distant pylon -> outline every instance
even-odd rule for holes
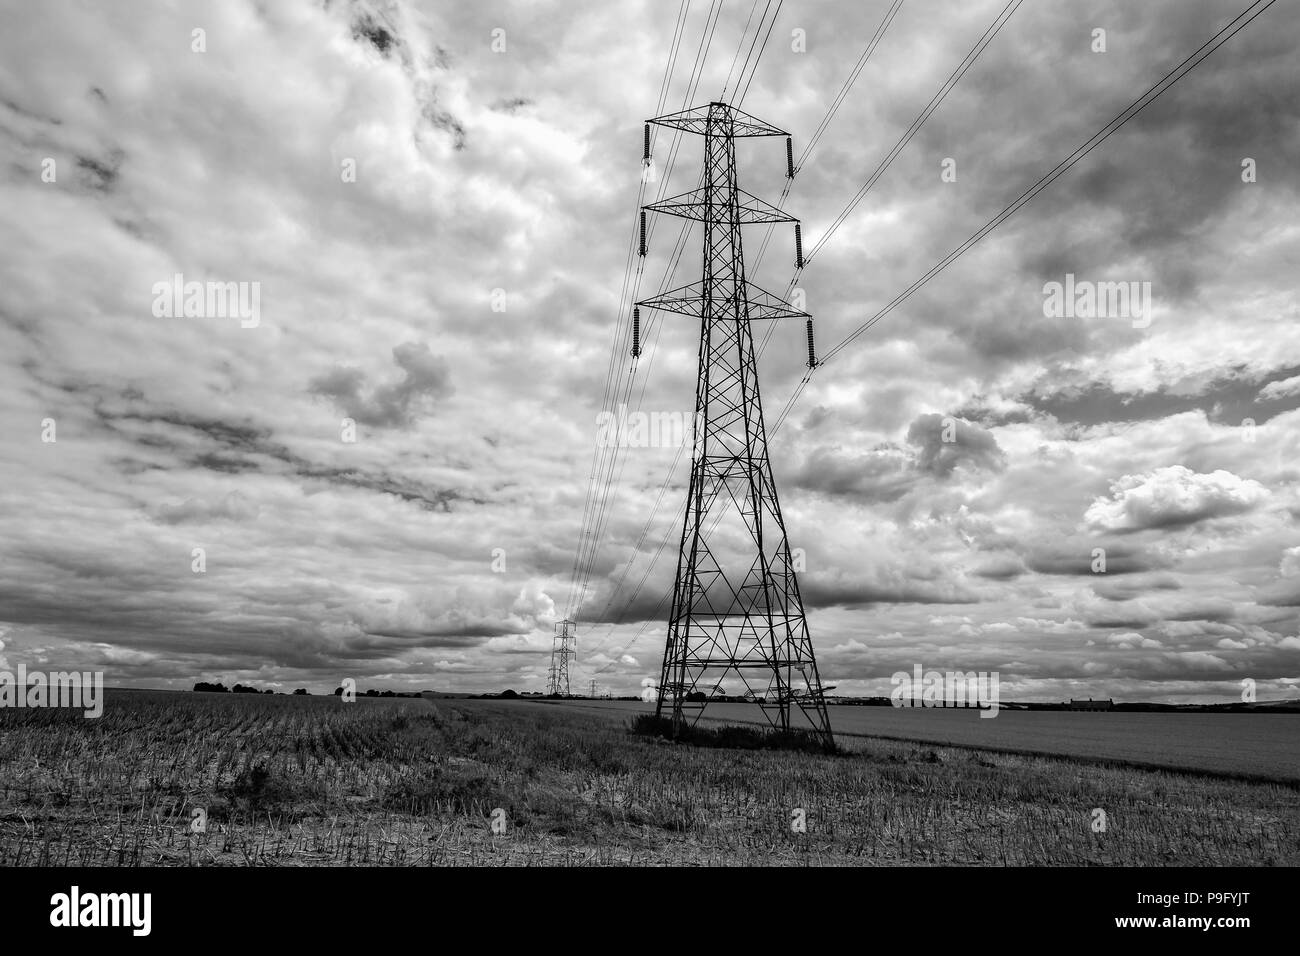
[[[570,696],[569,659],[576,654],[576,626],[574,621],[566,619],[555,624],[551,665],[549,670],[548,695]]]
[[[755,320],[809,317],[804,311],[746,281],[740,227],[750,223],[796,222],[791,216],[738,188],[734,140],[752,136],[786,136],[785,132],[722,102],[650,120],[650,123],[704,135],[705,179],[701,188],[645,207],[647,211],[665,213],[704,223],[703,275],[700,281],[635,304],[680,313],[701,320],[692,467],[656,712],[670,712],[675,732],[698,720],[708,698],[725,692],[721,682],[734,673],[748,698],[759,704],[773,729],[810,731],[828,747],[834,746],[830,724],[768,455],[751,325]]]

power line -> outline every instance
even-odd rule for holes
[[[633,273],[632,265],[637,241],[637,225],[633,224],[631,232],[620,297],[620,313],[614,329],[610,355],[600,407],[606,409],[621,377],[617,370],[618,357],[621,353],[620,338],[626,316],[630,317],[630,310],[624,312],[625,304],[636,296],[636,289],[628,298],[628,289]],[[604,455],[597,445],[593,450],[591,473],[583,509],[583,515],[578,545],[575,550],[569,594],[566,604],[566,617],[569,616],[577,590],[580,570],[587,536],[586,531],[596,498],[597,475],[604,470]],[[681,0],[672,42],[661,85],[657,109],[662,109],[668,93],[672,75],[680,49],[691,0]],[[646,181],[644,175],[638,187],[637,210],[643,204]],[[665,184],[670,171],[665,176]]]
[[[989,221],[824,355],[819,367],[828,363],[848,345],[890,313],[962,255],[1024,206],[1177,82],[1273,4],[1277,0],[1256,0],[1111,120]],[[810,373],[803,377],[786,403],[773,429],[774,435],[811,379]]]
[[[852,70],[820,123],[808,140],[795,166],[796,174],[813,152],[865,65],[905,0],[894,0],[874,34],[867,44]]]
[[[1220,46],[1274,4],[1277,0],[1257,0],[1248,7],[1115,117],[1000,212],[827,353],[823,359],[823,366],[855,339],[899,305],[1008,218],[1020,209],[1166,91],[1175,83],[1202,62]],[[1234,28],[1233,25],[1262,2],[1263,6]]]
[[[1024,0],[1010,0],[990,26],[963,59],[922,111],[913,121],[909,128],[889,152],[854,196],[833,221],[831,225],[809,252],[805,262],[810,262],[835,233],[919,130],[970,68],[1001,29],[1022,4]]]
[[[860,74],[864,65],[880,41],[904,0],[895,0],[873,36],[868,42],[841,88],[832,105],[819,123],[815,136],[819,138],[825,131],[838,108]],[[675,470],[680,454],[680,447],[664,480],[661,484],[655,505],[633,548],[632,555],[612,590],[600,617],[604,618],[618,595],[645,538],[655,513]],[[674,527],[670,524],[634,592],[625,605],[617,620],[611,625],[607,635],[596,642],[597,647],[611,637],[615,627],[622,623],[627,611],[635,602],[641,589],[671,536]],[[774,226],[769,226],[754,262],[754,268],[757,268],[763,257],[773,233]],[[775,331],[775,322],[766,331],[758,349],[760,359],[766,349]],[[751,54],[761,30],[771,1],[769,0],[750,46]],[[783,208],[790,191],[791,181],[787,180],[776,207]],[[801,165],[806,162],[810,152],[810,146],[802,151],[800,161]],[[742,35],[737,51],[743,44],[750,20],[747,21]],[[747,55],[745,64],[741,69],[742,77],[750,65],[750,56]],[[676,250],[676,255],[680,257],[681,249],[680,244]],[[757,0],[751,8],[750,19],[757,3]],[[666,595],[660,602],[661,606],[667,599]],[[792,279],[789,287],[793,287],[795,279]],[[657,335],[663,326],[659,326],[656,330]],[[768,33],[770,37],[771,29],[769,25]],[[774,14],[772,24],[776,23]],[[730,81],[731,70],[727,76]],[[733,68],[736,57],[733,57]],[[758,61],[754,61],[755,69]],[[796,269],[795,278],[799,273]],[[726,87],[724,86],[724,99]]]
[[[751,69],[749,78],[735,103],[738,108],[744,101],[766,48],[776,21],[779,15],[783,0],[778,0],[776,9],[773,14],[768,30]]]
[[[591,574],[598,556],[609,517],[608,510],[611,494],[620,484],[627,457],[621,450],[619,443],[615,442],[609,448],[609,465],[604,483],[604,490],[600,495],[592,528],[584,533],[581,544],[586,550],[586,559],[582,566],[578,579],[578,591],[571,600],[576,612],[585,600]],[[667,289],[685,246],[687,227],[683,226],[675,245],[675,251],[660,283],[660,294]],[[634,382],[631,374],[637,365],[635,358],[627,373],[626,385],[619,408],[626,408],[630,400]],[[686,93],[687,98],[693,96],[699,82],[698,77]],[[647,378],[643,377],[638,407],[645,394]],[[638,295],[640,287],[640,271],[632,295]],[[675,157],[675,149],[669,160],[669,173]],[[666,192],[667,175],[660,196]],[[657,338],[660,329],[657,325],[654,329]]]
[[[745,61],[741,68],[740,76],[737,83],[737,91],[740,83],[749,67],[758,38],[762,34],[764,21],[766,21],[767,13],[770,8],[771,0],[767,0],[757,28],[746,55]],[[725,87],[723,96],[719,98],[725,101]],[[744,41],[744,37],[742,34],[741,45]]]
[[[723,87],[720,99],[725,100],[736,63],[739,57],[740,50],[743,46],[753,14],[757,8],[758,0],[754,0],[739,39],[736,50]],[[766,17],[766,6],[762,17]],[[760,18],[760,30],[761,28],[762,18]],[[742,66],[742,77],[744,70]],[[657,111],[655,115],[660,115]],[[746,64],[749,62],[747,57]],[[770,6],[770,0],[767,1]]]
[[[576,576],[575,580],[581,580],[581,594],[574,599],[571,603],[581,604],[582,597],[585,593],[590,572],[594,566],[594,562],[599,550],[601,533],[603,526],[605,509],[603,505],[607,498],[609,490],[609,482],[606,481],[606,490],[601,497],[602,506],[597,513],[595,534],[584,533],[580,548],[585,542],[587,537],[592,537],[594,541],[588,550],[589,555],[585,564],[585,570],[580,574]],[[685,238],[690,224],[684,224],[680,232],[671,257],[671,263],[661,284],[660,292],[665,291],[671,276],[675,272],[677,264],[684,248]],[[707,38],[702,34],[701,45],[703,56],[707,57],[707,50],[711,45],[713,33],[716,28],[717,22],[721,12],[721,1],[715,8],[711,5],[710,12],[713,21],[710,26],[708,15],[706,18]],[[687,94],[683,101],[684,108],[698,85],[697,72],[701,78],[703,74],[703,66],[700,55],[697,51],[696,64],[692,71],[691,78],[695,83],[688,85]],[[771,1],[767,0],[769,5],[765,7],[764,13],[760,20],[758,28],[755,32],[754,42],[751,42],[750,52],[752,55],[754,44],[762,30],[762,25]],[[746,22],[746,27],[737,46],[737,54],[747,32],[748,24],[752,19],[752,15],[758,4],[756,0],[750,11],[750,18]],[[670,159],[670,164],[675,160],[677,144],[680,139],[680,130],[674,138],[674,144]],[[759,52],[759,59],[753,59],[753,69],[756,70],[759,61],[766,46],[766,38],[763,45]],[[740,71],[742,78],[752,59],[747,55],[745,64]],[[672,475],[670,471],[661,487],[660,498]],[[770,38],[772,28],[775,22],[776,14],[774,14],[771,24],[769,24],[767,36]],[[733,56],[732,68],[734,69],[735,61],[737,57]],[[655,326],[656,336],[661,327]],[[750,82],[753,77],[753,70],[750,70]],[[781,4],[779,0],[777,10],[778,14]],[[644,395],[645,386],[643,383],[642,396]],[[665,189],[661,188],[660,195],[662,195]],[[611,461],[611,471],[614,466]],[[587,523],[584,519],[584,529]],[[639,281],[636,288],[639,290]],[[731,74],[729,70],[728,81]],[[634,297],[638,292],[634,291]],[[643,529],[642,539],[645,533]],[[613,594],[610,599],[612,603]],[[649,332],[649,325],[646,331]]]
[[[824,365],[850,343],[899,305],[930,280],[1027,203],[1209,56],[1272,5],[1277,0],[1256,0],[1141,96],[973,235],[827,353],[819,365]],[[904,146],[970,67],[975,58],[968,54],[900,142]],[[1012,0],[972,50],[976,58],[1024,0]],[[784,406],[769,435],[773,438],[811,379],[811,370],[803,376]],[[606,672],[642,637],[659,612],[658,607],[635,636],[598,673]],[[639,592],[639,587],[628,604],[632,603]],[[666,595],[660,602],[660,609],[666,601]],[[881,167],[887,167],[891,155]]]
[[[869,41],[842,85],[840,91],[815,130],[813,141],[801,152],[799,164],[800,168],[809,161],[812,148],[828,127],[839,107],[856,81],[862,70],[899,9],[903,0],[895,0]],[[1006,8],[985,32],[982,43],[977,43],[975,49],[966,56],[945,85],[931,100],[932,107],[937,107],[937,101],[941,102],[943,97],[955,82],[959,81],[974,60],[1005,21]],[[670,524],[653,558],[636,590],[625,606],[624,611],[616,622],[610,626],[609,634],[612,635],[613,629],[622,623],[623,616],[635,601],[641,588],[674,530]],[[613,602],[625,579],[646,532],[645,527],[634,549],[633,555],[618,582],[615,586],[606,605],[606,613]],[[761,262],[773,233],[774,226],[769,226],[754,262],[754,269]],[[765,332],[758,349],[758,354],[761,359],[775,332],[775,324],[771,324]],[[934,110],[930,108],[921,115],[912,125],[911,132],[915,133]],[[775,435],[793,402],[791,399],[783,408],[771,435]],[[777,204],[778,208],[783,208],[790,191],[791,181],[787,181]],[[675,457],[673,465],[660,488],[659,498],[661,498],[675,468],[677,459]],[[797,280],[799,271],[797,268],[787,288],[787,294]],[[755,35],[755,42],[762,29],[762,25],[767,9],[766,7]],[[801,382],[799,392],[807,384],[808,376],[806,374]],[[745,66],[742,69],[742,76],[748,67],[750,59],[747,55]],[[1017,7],[1022,0],[1013,0],[1006,6],[1011,7],[1014,2]],[[597,646],[609,638],[606,637],[597,642]],[[901,146],[892,151],[895,155]],[[660,603],[661,605],[667,600],[666,596]],[[754,43],[750,43],[752,52]]]
[[[611,492],[621,479],[622,469],[614,476],[619,459],[619,449],[616,442],[612,447],[602,449],[598,446],[593,452],[593,470],[587,496],[566,609],[566,617],[577,617],[576,611],[584,600],[590,576],[598,554]],[[713,0],[708,11],[683,100],[683,108],[694,95],[703,76],[703,69],[722,8],[723,0]],[[613,394],[624,393],[623,406],[630,397],[635,360],[628,370],[626,390],[622,386],[623,374],[607,375],[607,386],[601,407],[608,409],[611,393],[608,383],[613,382]],[[675,160],[681,133],[676,130],[666,170],[660,184],[659,199],[663,199]],[[633,300],[639,293],[643,266],[638,265],[633,283]],[[677,241],[678,251],[673,260],[672,270],[684,244],[686,231],[684,226]],[[611,355],[611,369],[616,368],[619,337],[616,329],[615,347]],[[661,86],[660,110],[667,95],[668,85],[666,80]],[[621,311],[618,329],[624,329],[622,339],[625,343],[630,330],[623,327]],[[644,199],[644,178],[639,190],[638,201]],[[664,275],[663,288],[671,280],[670,270]],[[684,27],[674,33],[679,39],[684,33]],[[600,492],[595,491],[598,484],[604,486]],[[685,6],[679,12],[684,17]],[[669,62],[675,63],[675,54]],[[634,226],[633,241],[637,230]]]

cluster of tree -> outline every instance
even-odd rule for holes
[[[273,689],[260,690],[256,688],[236,683],[232,688],[228,688],[223,684],[219,683],[197,682],[193,687],[194,692],[236,693],[271,694],[277,693]]]
[[[200,681],[193,685],[193,690],[197,692],[273,694],[278,693],[272,689],[260,690],[253,687],[240,684],[236,684],[231,688],[227,688],[224,684],[205,682]],[[373,689],[369,689],[357,695],[372,698],[392,698],[396,697],[417,698],[421,696],[419,692],[397,692],[390,690],[380,691]],[[297,688],[291,693],[295,696],[309,696],[311,692],[305,688]],[[334,696],[341,696],[344,688],[340,687],[334,691]]]

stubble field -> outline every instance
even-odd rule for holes
[[[60,710],[0,710],[0,865],[597,865],[718,864],[935,865],[1300,865],[1300,791],[1294,783],[1255,781],[866,737],[849,738],[846,753],[834,756],[777,751],[705,749],[631,736],[621,712],[545,702],[387,699],[344,703],[337,698],[110,691],[100,720]]]

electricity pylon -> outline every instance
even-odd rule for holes
[[[803,267],[798,221],[737,187],[735,140],[742,137],[787,136],[784,132],[725,103],[718,103],[652,119],[649,123],[703,135],[705,175],[701,188],[642,208],[646,211],[673,215],[704,223],[703,272],[701,280],[636,304],[679,313],[700,319],[694,446],[690,481],[656,712],[670,711],[675,734],[698,720],[710,695],[733,673],[775,730],[808,730],[831,748],[833,737],[768,455],[751,324],[759,320],[809,317],[804,311],[746,281],[740,226],[752,223],[795,222],[798,267]],[[793,176],[792,151],[787,139],[787,174]],[[643,218],[641,250],[645,254]]]
[[[568,665],[570,657],[576,656],[576,637],[574,621],[566,619],[555,624],[555,634],[553,638],[553,649],[548,681],[548,695],[570,696],[570,685]]]

